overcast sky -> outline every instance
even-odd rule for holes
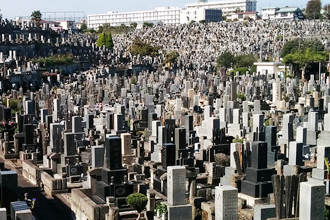
[[[157,0],[55,0],[0,0],[0,8],[4,18],[12,19],[17,16],[30,16],[32,11],[39,10],[42,12],[52,12],[75,11],[82,11],[86,14],[105,13],[109,11],[116,11],[121,12],[128,11],[149,10],[156,7],[169,6],[183,7],[187,4],[195,2],[195,0],[169,0],[165,1]],[[298,6],[304,8],[309,0],[259,0],[257,3],[257,11],[260,11],[261,7],[274,6],[282,7],[287,6]],[[323,0],[322,4],[330,3],[330,0]]]

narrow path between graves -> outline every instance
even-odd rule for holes
[[[62,214],[54,204],[52,199],[46,197],[46,195],[42,192],[40,188],[32,184],[25,179],[22,174],[22,168],[18,167],[12,167],[11,163],[5,163],[5,168],[9,170],[13,170],[17,171],[18,179],[18,194],[20,201],[24,200],[24,193],[28,193],[28,199],[31,199],[36,198],[36,204],[33,213],[37,220],[71,220],[71,218],[63,213]]]
[[[67,216],[60,212],[54,204],[52,199],[47,198],[44,193],[43,193],[39,187],[33,185],[23,178],[21,169],[17,169],[18,175],[18,184],[19,194],[22,200],[24,199],[24,193],[28,193],[28,198],[30,199],[37,198],[35,207],[33,211],[34,216],[39,220],[71,220],[71,218]]]

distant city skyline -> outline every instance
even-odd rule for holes
[[[54,1],[48,0],[16,0],[14,5],[11,1],[2,2],[0,7],[3,17],[9,19],[13,19],[18,16],[31,16],[32,11],[39,10],[43,12],[83,11],[85,15],[92,14],[106,13],[109,11],[113,11],[124,12],[131,11],[150,10],[156,7],[177,7],[184,8],[186,4],[197,2],[194,0],[179,0],[181,1],[173,0],[162,1],[148,0],[142,0],[138,1],[134,0],[121,0],[120,2],[112,0],[95,0],[91,1],[71,0],[59,0],[54,3]],[[257,3],[257,11],[260,11],[262,7],[275,6],[281,7],[290,6],[306,7],[308,0],[280,0],[276,1],[266,0],[259,0]],[[330,3],[330,0],[328,1],[322,1],[323,5]],[[209,0],[210,2],[214,0]]]

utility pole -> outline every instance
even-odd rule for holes
[[[329,58],[328,67],[329,77],[329,81],[330,79],[330,54],[329,52]]]
[[[285,24],[283,22],[283,47],[285,44]]]

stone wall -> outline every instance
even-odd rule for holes
[[[40,171],[38,167],[30,162],[31,161],[23,160],[22,163],[22,172],[24,177],[30,182],[35,185],[38,185],[38,183],[40,180]]]
[[[67,180],[66,178],[62,179],[54,179],[52,176],[45,172],[42,172],[41,175],[41,181],[43,185],[43,188],[47,196],[53,197],[51,196],[58,193],[63,193],[68,192],[67,185]]]
[[[87,196],[92,194],[91,189],[73,189],[71,192],[71,209],[74,213],[75,215],[75,219],[84,220],[103,220],[105,219],[105,215],[109,213],[109,206],[106,204],[102,204],[98,205]]]

